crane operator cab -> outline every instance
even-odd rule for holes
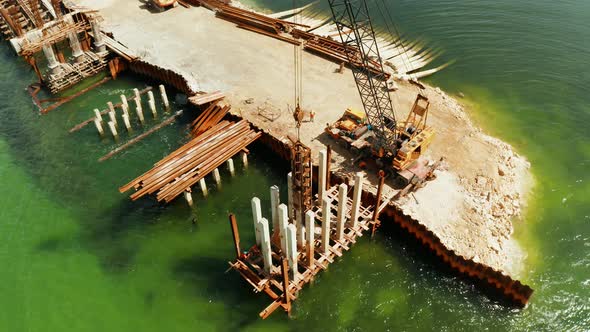
[[[398,123],[398,138],[397,142],[399,149],[394,160],[394,168],[400,171],[405,169],[420,157],[421,153],[430,145],[434,136],[434,130],[426,125],[430,103],[428,98],[419,93],[405,122]]]

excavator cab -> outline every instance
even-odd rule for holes
[[[398,130],[400,134],[402,141],[411,140],[413,137],[426,128],[426,124],[427,120],[430,102],[429,102],[428,98],[421,94],[418,94],[416,99],[408,116],[405,122],[400,123]]]
[[[396,170],[401,171],[407,168],[419,158],[423,150],[429,146],[434,136],[434,130],[426,125],[430,103],[427,97],[419,93],[405,122],[400,123],[398,127],[399,141],[400,147],[394,160],[393,165]]]

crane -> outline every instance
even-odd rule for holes
[[[340,38],[346,49],[347,56],[364,109],[366,119],[362,119],[360,115],[349,109],[337,123],[326,128],[327,132],[348,142],[351,147],[361,150],[370,149],[373,156],[377,157],[380,166],[399,173],[411,167],[432,140],[434,133],[433,129],[426,126],[429,104],[428,98],[419,93],[405,122],[397,121],[387,82],[389,75],[385,73],[370,15],[366,0],[328,0],[331,10],[334,22],[339,32]],[[359,127],[350,125],[355,122],[367,122]]]

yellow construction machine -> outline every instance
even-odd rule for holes
[[[419,158],[434,138],[434,130],[426,125],[430,103],[427,97],[419,92],[405,122],[397,122],[387,82],[391,75],[385,73],[371,21],[366,1],[340,0],[328,0],[342,43],[347,49],[348,62],[352,71],[364,109],[364,115],[349,108],[340,119],[326,128],[326,132],[351,150],[360,152],[359,159],[374,160],[379,168],[401,180],[404,185],[420,183],[432,174],[432,168]]]

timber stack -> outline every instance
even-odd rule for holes
[[[194,185],[207,175],[217,170],[218,167],[242,151],[246,151],[246,147],[260,137],[261,133],[254,130],[246,120],[235,122],[225,120],[214,124],[214,121],[219,121],[222,113],[229,111],[229,105],[221,109],[215,106],[205,112],[200,122],[196,122],[192,132],[201,133],[183,146],[157,163],[152,169],[119,189],[123,193],[133,188],[137,191],[130,196],[134,201],[146,195],[155,193],[158,201],[168,203],[185,192],[190,192],[190,187]],[[201,129],[212,126],[202,133]]]
[[[379,224],[378,217],[387,204],[388,200],[382,205],[379,198],[373,206],[363,206],[361,198],[364,179],[361,173],[356,174],[352,198],[349,197],[349,188],[345,183],[324,189],[322,183],[317,184],[322,189],[308,208],[296,204],[297,193],[293,184],[298,182],[296,174],[288,173],[288,204],[281,204],[277,185],[270,188],[272,217],[270,220],[262,216],[259,198],[253,198],[251,202],[256,244],[245,253],[241,250],[237,224],[233,215],[230,216],[236,259],[228,264],[258,293],[263,292],[271,298],[272,302],[258,315],[264,319],[280,307],[290,314],[291,308],[291,301],[295,300],[304,286],[312,282],[316,276],[348,251],[359,238]],[[321,157],[327,153],[323,150],[320,159],[320,177],[325,180],[329,172],[326,161]],[[381,192],[383,180],[379,186]]]

